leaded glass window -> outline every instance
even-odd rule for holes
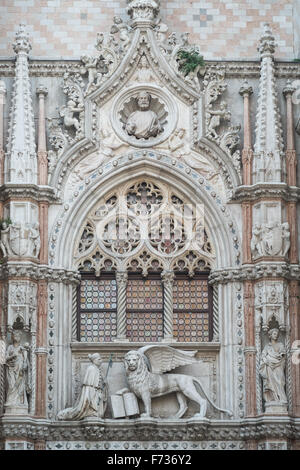
[[[181,342],[194,342],[198,341],[205,342],[211,341],[212,331],[212,294],[210,286],[208,284],[208,275],[204,274],[196,273],[192,279],[183,274],[176,274],[173,286],[173,308],[174,338]]]
[[[78,320],[79,340],[83,342],[102,342],[113,341],[117,333],[117,288],[115,278],[113,274],[102,274],[98,279],[93,275],[89,275],[84,273],[78,291],[78,304],[79,308],[78,315]]]
[[[127,336],[131,341],[152,342],[159,342],[163,337],[163,293],[162,282],[160,276],[152,274],[145,278],[138,275],[131,274],[128,278],[126,300]]]

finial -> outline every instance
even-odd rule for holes
[[[160,8],[160,0],[127,0],[128,5],[127,12],[130,17],[134,23],[153,24],[158,15]]]
[[[29,53],[31,49],[31,45],[29,41],[29,35],[24,24],[20,24],[18,30],[16,34],[15,41],[13,44],[13,48],[15,53],[18,54],[21,52],[23,52],[27,54]]]
[[[261,37],[259,42],[258,51],[260,52],[261,58],[266,57],[272,57],[275,51],[275,39],[269,24],[268,23],[264,23],[264,31]]]

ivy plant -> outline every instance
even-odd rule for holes
[[[189,51],[182,49],[180,49],[177,53],[177,59],[176,59],[179,64],[179,71],[183,73],[185,77],[186,76],[195,71],[197,67],[201,67],[205,66],[205,63],[203,57],[195,50]]]

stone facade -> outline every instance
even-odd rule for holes
[[[300,137],[294,131],[299,118],[298,90],[300,71],[293,42],[293,2],[253,2],[243,9],[240,2],[188,2],[184,15],[178,2],[131,0],[104,6],[104,2],[38,2],[5,2],[1,7],[6,27],[1,29],[1,49],[7,51],[18,15],[28,24],[18,28],[13,45],[15,57],[0,60],[0,306],[0,443],[4,449],[221,449],[298,449],[300,438],[299,353],[299,246],[297,214],[299,198],[297,152]]]

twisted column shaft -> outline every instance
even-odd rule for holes
[[[174,275],[173,271],[164,271],[162,274],[162,280],[164,287],[164,340],[173,340],[173,321],[174,323],[173,316],[173,289]]]
[[[122,339],[122,340],[126,339],[126,290],[128,278],[128,273],[124,271],[116,273],[117,291],[117,339]]]

